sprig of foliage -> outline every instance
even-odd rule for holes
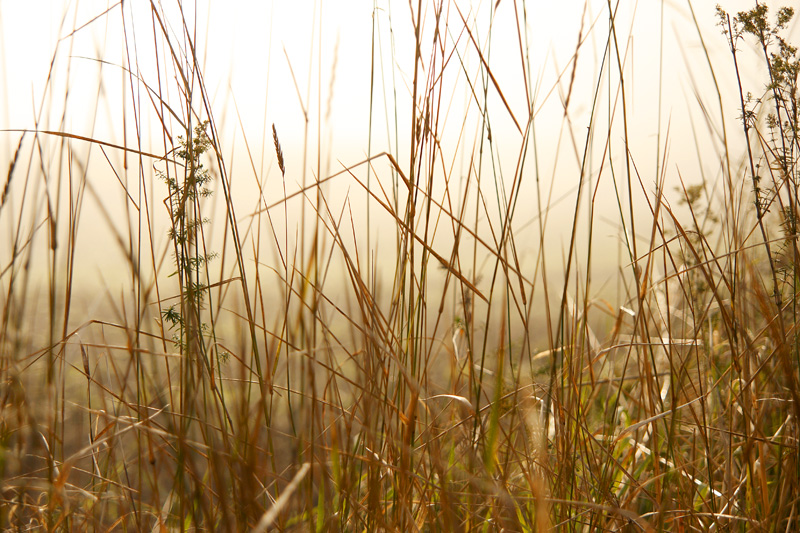
[[[794,15],[794,9],[788,6],[778,9],[772,23],[769,17],[769,7],[759,3],[753,9],[738,12],[733,18],[718,5],[717,15],[723,34],[727,37],[735,62],[738,42],[749,36],[756,39],[769,73],[769,81],[766,85],[764,98],[756,98],[749,92],[742,99],[742,118],[750,155],[754,204],[764,234],[762,219],[776,206],[784,238],[770,254],[770,264],[774,277],[774,291],[776,302],[780,303],[787,292],[793,299],[798,262],[797,234],[799,177],[796,162],[800,144],[797,139],[800,120],[798,113],[798,76],[800,72],[800,60],[796,47],[787,42],[783,35]],[[763,152],[761,156],[754,155],[749,146],[750,131],[757,131]],[[767,136],[758,131],[759,114],[765,104],[771,107],[765,110]],[[768,173],[772,179],[766,183],[764,177]],[[765,243],[769,251],[768,241],[764,233]]]
[[[211,328],[198,317],[203,308],[208,287],[204,282],[200,281],[200,274],[204,266],[218,256],[217,252],[201,253],[198,236],[202,226],[210,223],[209,218],[199,218],[197,199],[211,196],[213,192],[209,187],[212,177],[202,162],[202,156],[211,148],[211,142],[206,132],[208,121],[204,121],[196,126],[190,141],[182,136],[178,137],[179,148],[176,152],[177,157],[184,161],[186,170],[182,181],[157,169],[157,174],[167,185],[169,193],[166,202],[172,221],[167,235],[173,243],[176,269],[170,276],[178,276],[181,285],[182,295],[182,303],[171,306],[162,312],[162,319],[169,324],[169,328],[173,333],[173,342],[184,352],[189,351],[188,341],[189,335],[196,335],[198,339],[205,337]],[[187,312],[199,318],[189,323],[197,323],[197,332],[188,331],[186,317]]]

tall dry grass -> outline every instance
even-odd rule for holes
[[[280,124],[265,125],[261,146],[269,148],[270,169],[258,169],[258,144],[243,136],[257,194],[241,202],[201,64],[202,39],[190,10],[150,3],[151,43],[126,32],[124,64],[102,65],[125,77],[119,95],[106,96],[106,81],[99,82],[94,120],[103,120],[106,102],[123,106],[119,140],[33,122],[26,131],[3,131],[13,141],[0,209],[2,225],[0,355],[0,525],[11,530],[230,530],[403,531],[794,530],[798,528],[798,246],[798,57],[785,37],[792,12],[769,13],[762,5],[734,16],[718,11],[722,34],[700,37],[728,41],[731,61],[721,65],[700,54],[718,87],[704,121],[716,137],[718,178],[687,185],[667,164],[669,127],[659,124],[656,172],[649,172],[627,147],[638,132],[631,108],[627,45],[617,24],[617,3],[593,19],[585,11],[574,54],[552,92],[561,91],[563,138],[576,148],[568,166],[574,217],[566,224],[550,219],[555,200],[544,167],[557,168],[538,147],[555,126],[536,119],[542,91],[531,68],[530,4],[501,1],[473,13],[458,1],[410,4],[414,68],[387,86],[384,61],[398,8],[388,4],[375,10],[367,156],[332,169],[323,159],[322,111],[293,79],[302,113],[303,143],[287,144]],[[621,252],[616,302],[592,277],[593,265],[610,254],[598,235],[601,181],[610,184]],[[594,82],[589,123],[573,125],[571,101],[588,36],[600,36],[604,49]],[[497,31],[518,47],[516,87],[496,71],[491,45]],[[87,282],[80,271],[84,255],[98,253],[114,271]],[[738,62],[751,52],[755,44],[769,80],[744,78]],[[69,95],[50,92],[36,113],[71,105]],[[120,3],[90,22],[133,16],[129,3]],[[511,10],[516,25],[500,28],[485,24],[501,10]],[[156,58],[152,74],[139,69],[136,53]],[[567,227],[563,250],[554,247],[548,234]],[[739,109],[725,106],[723,93],[735,85]],[[372,147],[384,125],[390,142],[385,150]],[[467,95],[464,110],[451,108],[455,89]],[[116,187],[111,194],[93,179],[97,172]],[[111,237],[93,243],[98,225]],[[69,68],[76,57],[56,55]]]

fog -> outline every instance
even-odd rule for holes
[[[210,118],[224,168],[211,158],[206,161],[217,181],[208,208],[210,248],[222,249],[225,232],[225,202],[218,176],[225,171],[247,248],[280,262],[275,242],[283,243],[283,253],[312,225],[318,208],[326,221],[345,220],[355,247],[392,263],[396,220],[365,188],[389,202],[398,186],[387,157],[362,162],[385,151],[411,176],[410,141],[415,55],[414,23],[408,4],[393,2],[360,3],[345,9],[331,2],[203,2],[160,5],[158,19],[144,2],[1,2],[0,7],[2,88],[0,153],[7,164],[21,147],[0,217],[6,243],[33,242],[32,272],[46,273],[43,221],[49,207],[61,222],[80,204],[80,229],[76,244],[77,271],[93,284],[123,276],[127,242],[153,242],[157,263],[168,261],[166,188],[154,171],[167,171],[164,155],[172,156],[186,125]],[[723,167],[723,123],[732,133],[725,143],[737,154],[738,98],[731,55],[710,2],[622,2],[615,5],[615,41],[609,46],[609,4],[601,1],[523,4],[504,2],[445,2],[440,17],[447,19],[446,54],[431,49],[438,3],[421,3],[421,77],[444,72],[435,101],[437,151],[430,178],[434,206],[424,226],[437,229],[430,240],[445,259],[455,237],[451,219],[436,204],[458,213],[457,205],[478,202],[464,216],[486,242],[495,242],[516,177],[521,179],[513,220],[516,253],[531,278],[541,245],[551,248],[549,268],[562,273],[578,205],[576,254],[587,255],[588,214],[592,213],[593,266],[602,280],[611,280],[630,259],[629,242],[648,240],[652,224],[651,201],[658,188],[679,210],[680,186],[705,183],[712,198]],[[191,79],[193,116],[188,122],[187,95],[175,64],[185,64],[193,43],[197,59]],[[747,80],[764,80],[758,54],[743,43],[739,65]],[[284,203],[282,198],[351,167],[320,187],[327,204],[321,209],[311,189]],[[278,167],[272,129],[274,124],[285,159],[285,176]],[[752,7],[747,1],[723,4],[729,12]],[[57,224],[58,241],[65,242],[69,224]],[[619,197],[634,206],[636,211],[621,213]],[[13,246],[6,244],[0,253],[8,265]],[[539,205],[547,215],[547,226],[539,225]],[[746,90],[763,91],[764,84],[757,81]],[[146,219],[139,216],[138,205],[148,206]],[[466,185],[478,175],[481,188]],[[171,50],[162,33],[173,36]],[[471,201],[458,199],[465,190]]]

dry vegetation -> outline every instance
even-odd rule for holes
[[[512,10],[516,26],[490,29],[518,42],[519,79],[528,108],[510,102],[508,79],[495,77],[488,39],[460,1],[411,4],[416,46],[407,86],[398,79],[388,115],[396,148],[380,153],[365,145],[367,157],[326,173],[313,109],[303,97],[305,145],[287,144],[280,124],[263,129],[270,170],[250,169],[262,192],[248,204],[237,202],[229,161],[203,75],[194,21],[182,11],[151,3],[152,42],[124,35],[128,51],[148,49],[157,64],[153,75],[141,72],[132,57],[113,71],[128,84],[121,95],[98,90],[98,100],[130,106],[119,138],[75,134],[66,124],[1,133],[17,145],[9,156],[0,211],[0,528],[17,530],[414,531],[675,530],[795,531],[800,525],[798,277],[798,70],[797,51],[784,41],[792,11],[760,7],[734,16],[718,11],[721,33],[703,37],[729,42],[729,63],[705,66],[739,97],[738,109],[724,105],[720,90],[705,97],[718,108],[705,114],[709,135],[716,135],[718,174],[687,186],[665,162],[668,128],[663,124],[654,174],[623,147],[638,132],[627,108],[626,47],[618,39],[614,5],[584,27],[560,82],[564,130],[577,140],[572,172],[574,219],[548,225],[548,178],[538,171],[537,135],[554,127],[536,122],[538,91],[530,63],[525,2],[493,2],[479,13]],[[615,222],[623,254],[617,274],[618,296],[599,298],[591,262],[608,252],[596,243],[595,200],[601,179],[613,185]],[[589,124],[572,125],[569,111],[581,46],[589,32],[604,44]],[[113,281],[81,282],[80,262],[95,228],[80,215],[92,205],[112,238],[104,255],[117,258]],[[739,74],[742,57],[761,62],[768,80],[753,80]],[[92,184],[93,171],[119,187],[111,200]],[[569,228],[563,249],[546,245],[554,224]],[[469,95],[465,110],[450,109],[454,87]],[[101,14],[91,24],[127,13],[128,1]]]

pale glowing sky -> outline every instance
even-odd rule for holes
[[[302,129],[302,110],[288,65],[290,61],[301,93],[311,116],[329,115],[328,124],[335,125],[337,138],[363,145],[368,114],[373,7],[371,2],[324,3],[310,2],[231,1],[199,3],[197,22],[198,47],[206,83],[214,103],[216,118],[235,126],[233,103],[235,97],[247,137],[260,138],[266,110],[267,122],[278,124],[281,135],[291,136]],[[103,67],[107,104],[101,102],[97,126],[105,126],[104,113],[112,114],[121,105],[119,65],[124,63],[120,7],[109,1],[1,0],[2,56],[5,83],[0,124],[5,128],[32,127],[35,107],[41,102],[51,58],[58,44],[57,65],[66,66],[69,55],[75,56],[70,64],[71,107],[68,116],[75,128],[85,130],[86,107],[97,95],[97,63],[85,58],[101,58],[112,64]],[[557,90],[545,99],[554,86],[557,75],[574,53],[585,4],[570,2],[528,2],[531,69],[540,88],[539,106],[553,103],[555,117],[560,113]],[[630,83],[636,113],[650,107],[657,95],[661,2],[621,2],[618,24],[619,42],[631,41]],[[664,3],[664,76],[662,83],[665,115],[679,111],[691,83],[683,55],[687,56],[696,77],[707,77],[698,38],[685,2]],[[408,4],[379,2],[376,14],[379,44],[384,52],[383,73],[390,84],[393,69],[399,97],[408,99],[413,65],[413,40]],[[525,117],[517,40],[514,34],[512,1],[499,2],[494,28],[507,28],[494,35],[491,64],[516,114]],[[606,1],[592,0],[585,7],[584,32],[589,38],[580,52],[573,121],[581,124],[597,76],[607,24]],[[152,84],[153,46],[147,2],[128,2],[125,8],[129,34],[136,37],[136,50],[129,50],[148,82]],[[694,2],[694,9],[719,70],[726,68],[724,42],[714,25],[713,2]],[[478,13],[479,26],[486,29],[490,2],[457,2],[467,17],[470,9]],[[389,63],[389,20],[391,13],[396,65]],[[724,2],[730,12],[749,6],[749,1]],[[48,127],[56,127],[61,113],[52,113],[43,120]],[[61,84],[51,97],[57,106],[64,90]],[[334,60],[336,69],[332,98],[329,92]],[[110,12],[85,27],[81,27],[111,6]],[[75,28],[81,28],[72,39],[60,40]],[[171,2],[163,2],[168,13],[176,14]],[[452,26],[460,19],[451,7]],[[13,145],[15,139],[6,137],[2,145]],[[434,4],[425,2],[428,17]],[[399,109],[401,120],[408,110]]]
[[[288,145],[303,135],[302,109],[289,67],[290,62],[310,118],[327,117],[323,127],[332,128],[337,155],[357,155],[366,151],[373,17],[372,2],[311,2],[232,1],[228,2],[198,2],[197,40],[207,87],[214,104],[215,118],[232,134],[243,135],[235,116],[234,99],[239,108],[243,129],[251,143],[260,144],[263,125],[275,122]],[[115,129],[122,100],[120,66],[124,61],[120,7],[109,1],[1,0],[3,96],[0,106],[0,128],[32,128],[34,112],[42,100],[51,58],[58,45],[56,72],[63,74],[69,63],[70,101],[67,114],[68,129],[76,133],[88,133],[92,126],[81,122],[93,117],[94,127]],[[583,14],[585,44],[581,50],[571,110],[574,122],[584,128],[600,62],[607,27],[606,1],[583,2],[528,2],[530,66],[540,93],[536,105],[557,119],[561,113],[556,78],[574,52]],[[654,100],[658,97],[662,2],[620,2],[617,36],[622,44],[630,43],[628,70],[634,123],[646,136],[656,134]],[[687,113],[685,99],[692,94],[692,83],[703,88],[710,77],[686,2],[674,1],[663,3],[663,39],[662,118]],[[393,82],[401,99],[408,102],[413,66],[413,39],[407,3],[376,3],[377,48],[384,51],[381,69],[390,88]],[[526,116],[517,40],[514,34],[513,2],[499,2],[494,27],[504,29],[494,34],[491,62],[496,76],[518,117]],[[125,9],[128,26],[129,50],[148,83],[154,83],[152,25],[147,2],[127,2]],[[714,24],[714,2],[693,2],[693,6],[717,70],[724,77],[730,67],[723,40]],[[63,76],[59,77],[45,100],[51,100],[51,112],[44,115],[42,127],[58,128],[64,91]],[[486,29],[490,2],[457,2],[467,17],[478,12],[479,28]],[[101,58],[110,63],[103,66],[103,94],[96,117],[86,113],[97,99],[98,63],[86,58]],[[722,2],[731,13],[751,5],[747,0]],[[5,135],[0,145],[8,149],[16,144],[14,136]],[[458,13],[451,6],[451,23],[457,31]],[[395,64],[390,63],[390,38],[394,40]],[[176,13],[172,2],[164,2],[166,13]],[[424,2],[426,15],[431,16],[433,3]],[[401,122],[409,113],[407,107],[398,111]],[[463,99],[465,90],[461,86],[453,97]],[[82,27],[110,7],[109,13]],[[562,81],[562,90],[566,90],[569,71]],[[384,88],[378,87],[375,97],[382,97]],[[79,27],[73,39],[63,39]],[[375,106],[383,112],[384,101]],[[381,145],[380,135],[372,141]],[[176,16],[168,23],[179,24]]]
[[[364,159],[368,152],[371,72],[375,72],[372,153],[391,149],[403,166],[407,162],[414,52],[414,39],[408,3],[400,2],[282,2],[256,1],[197,2],[196,39],[201,66],[231,176],[241,184],[244,213],[253,210],[256,178],[266,183],[269,202],[283,195],[272,144],[271,125],[276,124],[287,161],[287,190],[296,190],[303,179],[304,106],[310,118],[306,181],[314,178],[317,146],[321,147],[320,168],[323,176]],[[124,32],[120,5],[110,1],[0,0],[0,129],[34,129],[38,110],[43,105],[39,128],[58,130],[121,144],[124,122],[129,144],[136,134],[131,116],[138,111],[144,151],[164,152],[159,124],[143,85],[136,85],[136,107],[132,104],[130,80],[121,69],[127,57],[146,83],[157,86],[153,24],[148,1],[126,0]],[[668,171],[674,187],[679,172],[688,183],[697,182],[702,168],[712,179],[719,173],[714,143],[694,92],[700,95],[715,125],[720,121],[708,64],[687,1],[625,1],[618,3],[617,35],[625,62],[631,151],[649,191],[655,190],[653,173],[669,132]],[[608,28],[607,1],[526,2],[530,56],[540,171],[547,188],[553,180],[553,200],[574,191],[578,159],[584,140]],[[472,30],[485,46],[490,7],[497,4],[489,62],[514,115],[524,124],[527,113],[513,0],[448,2],[451,39],[460,38],[457,50],[469,49],[456,5],[470,21]],[[736,128],[736,93],[730,56],[716,23],[713,0],[691,2],[721,88],[728,128]],[[460,132],[466,116],[476,124],[464,73],[446,82],[453,89],[440,110],[442,145],[456,162],[469,157],[476,130]],[[512,175],[521,139],[495,91],[489,90],[489,106],[496,153],[507,175]],[[573,143],[564,123],[562,98],[566,96],[578,35],[582,25],[584,42],[580,50],[570,104]],[[764,90],[757,55],[745,46],[743,70],[752,73],[750,91]],[[184,43],[175,1],[161,0],[175,41]],[[175,72],[162,69],[163,97],[174,105],[182,100],[174,82]],[[0,164],[4,169],[19,140],[19,133],[1,133]],[[118,183],[105,166],[105,176],[94,184],[99,193],[120,196]],[[424,2],[424,37],[430,42],[434,2]],[[474,55],[463,58],[469,79],[477,79],[479,63]],[[753,6],[748,0],[720,1],[730,13]],[[605,96],[596,121],[607,121],[610,98]],[[194,21],[193,2],[185,2],[187,21]],[[116,169],[121,165],[122,155],[107,153]],[[521,225],[533,217],[523,211],[515,219]],[[622,146],[621,133],[614,131],[610,140]],[[48,86],[48,70],[55,52],[53,76]],[[93,165],[105,161],[100,153],[92,153]],[[606,76],[605,91],[616,91],[616,77],[609,86]],[[373,22],[376,57],[372,70]],[[159,44],[160,64],[168,50]],[[599,140],[594,148],[599,158],[603,147]],[[173,137],[181,133],[173,120]],[[8,208],[0,220],[9,220]],[[663,56],[663,77],[658,74]],[[254,173],[247,152],[252,152]],[[429,49],[422,56],[427,65]]]

